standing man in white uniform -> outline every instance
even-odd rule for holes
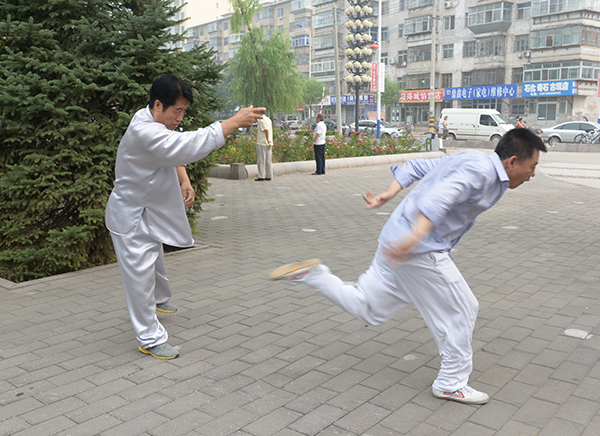
[[[191,87],[178,76],[170,74],[157,79],[151,87],[149,105],[136,113],[122,139],[117,152],[114,187],[106,206],[106,224],[111,234],[121,273],[131,320],[137,337],[139,351],[161,359],[172,359],[178,357],[179,351],[167,344],[168,333],[156,317],[156,310],[172,314],[178,307],[168,303],[171,297],[171,289],[164,265],[163,244],[185,248],[194,244],[185,209],[194,202],[194,193],[183,165],[202,159],[224,145],[226,137],[240,127],[249,127],[261,117],[262,108],[244,108],[229,120],[190,132],[175,132],[189,105],[194,102]]]
[[[272,158],[273,136],[273,129],[271,119],[263,113],[263,117],[258,121],[257,125],[258,129],[257,134],[257,144],[256,148],[257,156],[257,163],[258,177],[255,181],[270,181],[272,178]]]
[[[271,273],[273,279],[288,277],[297,282],[302,281],[314,287],[324,296],[357,318],[372,325],[381,325],[412,304],[416,306],[431,331],[442,358],[440,371],[432,387],[434,397],[471,404],[485,404],[490,396],[467,385],[473,366],[471,341],[478,310],[478,302],[450,256],[450,251],[474,224],[477,217],[496,203],[508,188],[514,189],[534,176],[540,152],[547,149],[538,136],[525,129],[513,129],[504,135],[491,155],[476,151],[467,151],[433,160],[410,160],[402,167],[392,166],[394,178],[387,191],[374,197],[370,191],[364,197],[368,204],[367,208],[380,207],[416,180],[423,179],[396,208],[380,234],[379,247],[369,269],[359,277],[357,287],[344,283],[316,259],[299,264],[284,265]]]

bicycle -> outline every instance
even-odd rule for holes
[[[600,129],[598,130],[592,130],[585,133],[580,134],[575,137],[574,140],[577,143],[588,143],[592,144],[600,142]]]

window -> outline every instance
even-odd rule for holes
[[[313,28],[319,28],[323,27],[332,26],[333,24],[333,10],[325,12],[319,14],[313,15]]]
[[[585,61],[578,60],[574,61],[570,61],[530,64],[524,65],[523,82],[530,82],[551,80],[550,77],[556,77],[556,80],[575,79],[585,78],[596,79],[600,72],[600,62],[594,61]]]
[[[313,48],[316,49],[321,49],[330,48],[334,47],[334,35],[324,35],[326,36],[322,36],[314,37],[313,42]]]
[[[408,49],[408,62],[412,62],[429,61],[431,60],[431,45],[423,45],[425,46],[412,47]]]
[[[382,41],[385,41],[389,39],[388,27],[382,27],[381,31],[381,35]]]
[[[453,54],[454,44],[449,44],[447,45],[443,45],[442,48],[443,59],[446,59],[453,58]]]
[[[229,38],[228,37],[224,37],[223,40],[223,45],[226,46],[228,45]]]
[[[257,19],[260,20],[271,18],[273,18],[274,14],[274,12],[273,8],[268,8],[270,9],[264,9],[261,11],[257,13]]]
[[[447,88],[452,87],[452,73],[442,73],[441,76],[441,87],[443,88]]]
[[[517,5],[517,19],[527,19],[531,18],[531,4],[529,1],[528,3],[524,3],[520,4]]]
[[[401,81],[402,85],[402,89],[409,90],[425,89],[429,89],[430,85],[430,73],[422,73],[424,74],[408,75],[403,76]]]
[[[502,21],[511,21],[511,10],[512,4],[507,2],[500,2],[498,3],[490,4],[469,8],[468,21],[468,25],[469,27],[478,25],[501,22]]]
[[[278,18],[280,18],[284,16],[284,9],[283,7],[279,7],[278,9],[277,7],[277,14]]]
[[[228,30],[229,28],[229,22],[224,22],[224,30]]]
[[[510,111],[511,115],[516,116],[520,116],[525,115],[525,99],[521,98],[516,98],[514,99],[510,99]]]
[[[529,35],[516,35],[515,37],[514,52],[520,52],[524,51],[529,50]]]
[[[209,23],[207,27],[208,29],[208,33],[210,33],[221,30],[221,22],[212,22],[214,23]]]
[[[404,24],[400,24],[399,26],[398,24],[398,38],[400,38],[404,37]]]
[[[574,10],[580,8],[580,0],[532,0],[531,4],[532,10],[532,16],[537,16],[550,14]]]
[[[463,57],[467,58],[468,57],[475,57],[476,53],[476,42],[474,41],[468,41],[463,44]]]
[[[531,48],[537,48],[554,47],[574,45],[579,45],[579,37],[582,29],[581,26],[566,26],[568,27],[553,28],[549,29],[532,31],[531,36]]]
[[[214,38],[210,38],[209,41],[208,47],[210,48],[221,47],[222,43],[222,38],[220,37],[212,37]]]
[[[581,38],[581,45],[596,47],[600,47],[600,29],[597,28],[584,26],[582,31]]]
[[[385,53],[381,53],[381,63],[385,65],[388,65],[388,54],[387,52]]]
[[[523,81],[523,68],[514,68],[512,71],[512,79],[511,83],[515,84],[522,83]]]
[[[503,55],[504,53],[504,48],[505,36],[499,36],[497,37],[484,38],[476,42],[478,49],[476,53],[476,57],[483,57]]]
[[[308,35],[299,35],[301,36],[296,36],[292,38],[292,46],[293,48],[298,47],[309,46],[310,44],[310,39]]]
[[[384,16],[389,14],[389,1],[383,1],[382,4],[382,13]]]
[[[398,50],[397,60],[398,58],[398,63],[401,67],[406,61],[407,63],[407,50],[401,50],[399,52]]]
[[[504,84],[504,69],[492,69],[490,70],[476,70],[469,72],[463,73],[462,82],[462,86],[494,85],[500,84]]]
[[[422,17],[410,18],[405,20],[405,24],[404,31],[405,35],[409,35],[413,34],[431,32],[431,24],[432,20],[431,16],[420,16]]]
[[[444,30],[451,30],[455,29],[455,16],[448,16],[444,17]]]
[[[433,0],[407,0],[408,9],[414,9],[419,8],[433,4]]]

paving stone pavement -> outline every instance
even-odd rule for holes
[[[170,333],[170,343],[180,348],[181,358],[164,362],[139,353],[129,319],[117,265],[110,265],[21,284],[0,282],[0,435],[23,436],[136,436],[188,436],[411,435],[590,436],[600,434],[600,363],[599,242],[600,189],[568,181],[549,176],[553,170],[600,164],[597,154],[547,153],[536,178],[516,190],[507,192],[496,206],[484,214],[456,248],[453,257],[481,304],[473,342],[475,368],[469,384],[492,395],[488,405],[471,406],[434,399],[430,389],[440,363],[432,337],[417,311],[410,308],[382,327],[367,327],[315,293],[309,286],[267,281],[267,274],[280,264],[317,256],[344,280],[355,281],[368,266],[375,251],[377,236],[399,198],[378,210],[366,210],[360,194],[368,189],[379,193],[391,182],[391,173],[386,166],[338,169],[321,176],[291,173],[261,184],[250,180],[211,179],[214,202],[206,204],[197,229],[196,248],[167,255],[166,263],[179,312],[158,315]],[[591,334],[579,339],[564,333],[572,328]]]

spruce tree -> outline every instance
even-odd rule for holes
[[[153,81],[165,73],[175,73],[187,80],[194,88],[195,102],[189,109],[183,128],[194,129],[208,124],[209,113],[218,108],[216,87],[222,69],[212,63],[213,51],[203,46],[188,52],[171,49],[180,37],[169,32],[169,28],[179,23],[173,18],[179,10],[169,6],[169,1],[147,0],[112,1],[106,0],[0,0],[0,276],[15,282],[80,269],[114,260],[109,234],[104,225],[104,209],[114,181],[114,163],[118,144],[134,113],[148,104],[148,92]],[[208,186],[206,176],[212,165],[208,160],[188,166],[188,173],[196,191],[195,211],[200,211]]]

